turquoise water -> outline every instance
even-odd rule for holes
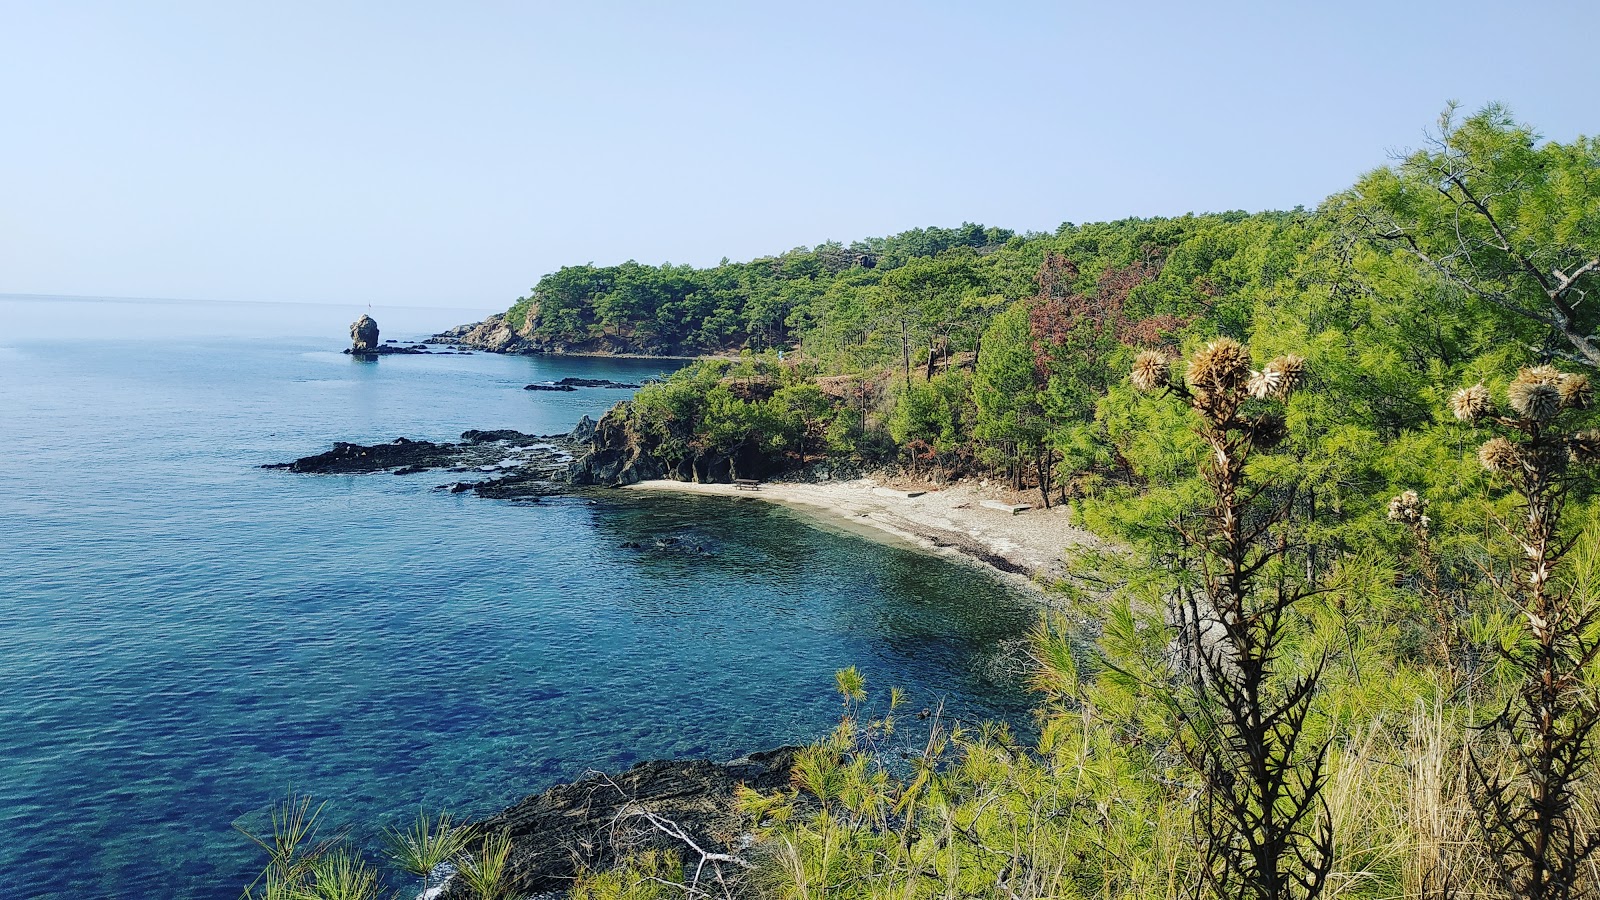
[[[660,373],[662,362],[465,356],[391,357],[365,364],[336,353],[348,309],[205,309],[157,304],[58,304],[0,299],[0,733],[0,865],[11,896],[235,898],[256,860],[231,823],[252,823],[290,786],[330,802],[328,815],[361,842],[423,805],[478,816],[582,771],[672,755],[720,758],[821,735],[838,717],[832,671],[856,663],[876,687],[903,686],[919,707],[943,698],[961,716],[1022,719],[1027,700],[1015,689],[1020,637],[1034,619],[1027,602],[970,568],[814,527],[792,513],[754,501],[604,493],[524,505],[431,491],[446,475],[301,476],[257,467],[325,449],[333,440],[451,439],[469,427],[558,432],[620,398],[618,391],[523,392],[522,384],[570,375],[626,380]],[[682,537],[708,552],[684,555],[621,548],[662,536]],[[391,315],[425,332],[472,316],[412,310]],[[62,312],[99,323],[86,338],[59,338]]]

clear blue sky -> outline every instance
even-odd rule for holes
[[[1419,143],[1447,99],[1472,108],[1499,99],[1553,140],[1600,131],[1600,55],[1592,51],[1600,10],[1594,3],[1359,2],[1279,3],[464,3],[0,2],[0,292],[502,307],[560,264],[622,261],[706,263],[962,220],[1026,230],[1111,218],[1314,205],[1396,151]]]

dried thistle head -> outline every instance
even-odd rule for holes
[[[1251,374],[1249,354],[1242,345],[1230,338],[1223,337],[1209,343],[1191,358],[1186,371],[1186,379],[1193,388],[1207,392],[1227,392],[1243,386]]]
[[[1305,379],[1305,367],[1303,358],[1292,354],[1276,358],[1270,362],[1260,372],[1252,371],[1246,385],[1247,392],[1254,398],[1284,400],[1291,394],[1303,387]]]
[[[1509,386],[1507,395],[1510,406],[1520,417],[1537,422],[1547,422],[1560,412],[1562,405],[1562,398],[1558,387],[1559,377],[1553,383],[1546,373],[1538,371],[1549,367],[1522,370]]]
[[[1588,377],[1580,374],[1564,374],[1557,385],[1563,408],[1580,410],[1593,408],[1595,401],[1594,390]]]
[[[1265,371],[1252,371],[1246,383],[1246,392],[1252,397],[1259,399],[1265,399],[1274,395],[1277,391],[1279,378],[1276,374]]]
[[[1494,405],[1488,389],[1481,383],[1468,387],[1462,388],[1454,392],[1450,399],[1450,405],[1455,416],[1458,420],[1469,423],[1476,422],[1493,413]]]
[[[1275,413],[1267,413],[1258,417],[1251,426],[1251,437],[1255,447],[1265,450],[1269,450],[1281,444],[1289,435],[1287,424],[1283,416]]]
[[[1388,520],[1408,524],[1418,524],[1427,518],[1424,514],[1429,502],[1420,496],[1415,490],[1406,490],[1389,501],[1388,508]]]
[[[1480,463],[1489,471],[1503,474],[1515,470],[1521,463],[1520,454],[1515,444],[1503,437],[1494,437],[1482,445],[1478,453]]]
[[[1573,435],[1568,442],[1568,446],[1571,462],[1583,465],[1592,465],[1600,463],[1600,430],[1587,430]]]
[[[1525,377],[1530,380],[1554,386],[1558,386],[1565,374],[1550,365],[1540,365],[1527,368],[1519,372],[1519,377]]]
[[[1286,354],[1275,359],[1268,363],[1264,371],[1269,374],[1275,375],[1278,383],[1278,393],[1274,395],[1276,399],[1283,399],[1303,388],[1306,381],[1305,359],[1295,354]]]
[[[1153,391],[1167,387],[1171,381],[1171,362],[1163,353],[1153,350],[1146,350],[1139,353],[1133,364],[1129,380],[1139,391]]]

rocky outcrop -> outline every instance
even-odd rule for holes
[[[626,403],[619,403],[606,413],[595,426],[587,452],[581,452],[569,467],[568,478],[574,485],[620,486],[667,476],[666,466],[650,451],[650,443],[639,431]]]
[[[798,748],[787,747],[720,764],[702,760],[645,762],[617,775],[593,774],[577,782],[556,787],[530,797],[476,825],[479,833],[508,832],[512,842],[505,885],[509,896],[524,896],[569,889],[580,870],[605,871],[631,854],[649,850],[674,851],[693,865],[700,860],[685,838],[708,853],[739,853],[752,823],[734,807],[734,792],[740,784],[765,793],[788,787]],[[438,900],[468,900],[471,894],[457,878],[443,887]]]
[[[573,430],[568,436],[568,440],[576,445],[592,444],[598,423],[586,414],[582,416]]]
[[[369,315],[363,315],[351,325],[350,334],[352,341],[351,352],[356,353],[376,353],[380,345],[379,338],[380,333],[377,323]]]
[[[442,468],[454,472],[478,472],[494,476],[482,480],[450,482],[437,488],[457,493],[471,491],[485,498],[531,500],[564,492],[573,446],[566,435],[535,436],[508,429],[488,431],[472,430],[462,433],[462,443],[439,443],[398,438],[390,443],[370,445],[336,442],[331,450],[287,462],[262,467],[311,474],[361,474],[388,471],[396,475],[412,475]]]
[[[488,316],[483,322],[458,326],[427,339],[426,343],[437,344],[447,344],[498,353],[538,352],[537,348],[523,336],[518,334],[505,319],[504,313]]]
[[[298,459],[288,463],[269,464],[262,468],[278,468],[300,473],[327,474],[343,474],[366,473],[399,468],[422,469],[458,465],[457,445],[412,440],[401,436],[390,443],[369,446],[345,442],[336,442],[331,450]]]

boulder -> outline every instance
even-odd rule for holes
[[[351,351],[361,353],[368,353],[377,352],[380,346],[379,337],[379,329],[376,321],[367,315],[363,315],[351,325],[350,332],[352,342]]]

